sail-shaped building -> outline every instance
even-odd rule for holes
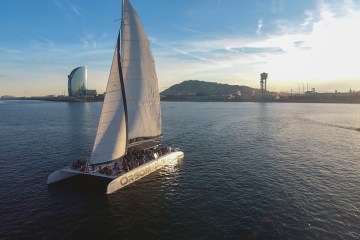
[[[87,66],[81,66],[83,67],[78,67],[72,70],[70,74],[68,76],[68,93],[69,97],[73,97],[77,98],[86,96],[87,86]]]

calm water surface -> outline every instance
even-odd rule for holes
[[[102,103],[59,103],[35,101],[0,101],[0,239],[179,239],[360,239],[360,106],[340,104],[200,103],[162,103],[164,142],[181,148],[185,153],[184,161],[161,170],[114,194],[107,196],[101,193],[96,183],[78,184],[79,179],[48,188],[46,184],[47,177],[51,172],[84,156],[90,156]]]

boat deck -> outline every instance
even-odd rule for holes
[[[172,152],[178,150],[165,147],[161,146],[153,149],[139,150],[135,150],[120,159],[112,161],[111,162],[98,165],[87,166],[87,160],[78,161],[74,163],[70,166],[66,166],[59,171],[71,173],[89,175],[114,179],[132,170],[137,168],[158,158],[166,155]]]

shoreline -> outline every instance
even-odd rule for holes
[[[228,100],[212,99],[214,100],[208,99],[186,99],[183,98],[179,99],[162,99],[161,102],[223,102],[230,103],[239,102],[239,103],[243,102],[266,103],[320,103],[341,104],[360,104],[360,98],[352,99],[248,99]],[[104,101],[99,99],[97,100],[83,100],[66,98],[48,97],[16,97],[14,98],[1,98],[0,100],[10,100],[41,101],[62,102],[79,103],[103,102]]]

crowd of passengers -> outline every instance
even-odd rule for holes
[[[72,166],[73,169],[81,169],[83,172],[83,168],[84,169],[87,162],[86,158],[85,160],[78,160],[78,161],[73,163]]]
[[[167,153],[176,150],[169,147],[162,145],[155,146],[157,147],[142,150],[134,149],[130,149],[126,155],[119,160],[115,161],[113,166],[107,166],[103,167],[99,166],[97,169],[93,166],[91,167],[92,171],[97,170],[99,173],[109,175],[115,174],[119,174],[124,171],[127,172],[149,161],[157,158]],[[78,160],[77,162],[73,163],[72,168],[79,169],[84,172],[88,171],[86,164],[88,162],[85,160]]]
[[[167,153],[172,151],[171,147],[164,146],[162,145],[158,145],[157,147],[143,150],[131,149],[122,159],[122,167],[125,172],[129,171],[151,160],[159,157]]]

